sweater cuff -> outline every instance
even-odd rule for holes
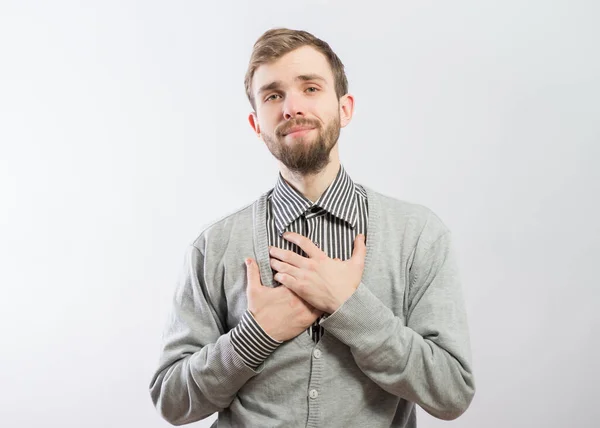
[[[354,349],[373,349],[378,346],[389,337],[389,328],[395,321],[395,317],[392,311],[386,306],[361,282],[353,294],[332,314],[319,323],[322,327],[342,342]]]
[[[239,323],[231,332],[231,342],[235,351],[245,364],[249,367],[255,370],[283,343],[272,338],[262,329],[249,310],[246,310]]]

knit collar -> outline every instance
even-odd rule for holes
[[[356,185],[341,164],[337,174],[333,181],[315,203],[311,201],[287,183],[280,172],[271,196],[273,211],[277,232],[281,236],[289,225],[303,214],[313,215],[324,210],[355,227],[357,221],[358,211],[356,196]]]

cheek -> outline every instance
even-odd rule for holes
[[[339,120],[339,111],[337,110],[335,110],[329,114],[325,125],[327,126],[331,126],[331,125]]]
[[[267,112],[269,113],[263,111],[258,117],[258,122],[260,129],[262,133],[273,134],[275,133],[275,129],[278,123],[274,118],[274,114],[271,112]]]
[[[321,105],[320,113],[320,117],[324,124],[328,125],[335,121],[337,121],[340,116],[339,104],[336,101],[335,103],[331,103],[327,109],[323,110]],[[320,111],[318,109],[314,111]]]

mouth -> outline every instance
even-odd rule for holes
[[[299,129],[292,132],[290,132],[284,135],[284,137],[289,137],[294,138],[302,136],[313,130],[315,128],[305,128],[303,129]]]

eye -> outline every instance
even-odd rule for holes
[[[273,99],[273,97],[280,96],[277,94],[273,94],[271,95],[265,99],[265,102],[267,102]]]
[[[313,92],[313,93],[318,91],[319,89],[316,87],[310,87],[306,89],[308,90],[306,91],[310,90],[314,90],[315,91],[311,91],[309,92]]]

